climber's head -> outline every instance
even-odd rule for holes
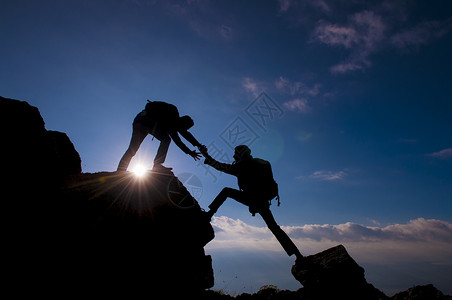
[[[180,117],[178,121],[178,130],[182,131],[186,131],[192,127],[194,126],[194,122],[190,116],[186,115],[181,117]]]
[[[233,157],[235,161],[239,161],[243,159],[251,157],[251,150],[248,146],[244,145],[238,145],[240,146],[236,146],[234,150],[234,154]]]

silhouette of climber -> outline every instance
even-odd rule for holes
[[[181,140],[178,134],[179,133],[194,146],[199,148],[203,147],[188,130],[195,124],[189,115],[180,117],[176,106],[160,101],[148,101],[145,108],[136,116],[133,122],[133,131],[131,140],[128,148],[119,163],[117,171],[126,171],[131,160],[138,150],[145,137],[150,134],[161,142],[160,143],[154,161],[154,170],[168,170],[172,169],[163,166],[171,140],[185,153],[197,160],[200,158],[200,153],[189,149]]]
[[[240,190],[226,187],[220,192],[209,206],[209,210],[206,214],[209,220],[228,197],[248,206],[251,214],[259,213],[271,231],[289,256],[295,254],[300,261],[303,257],[296,246],[286,233],[282,230],[276,222],[270,210],[270,201],[277,196],[277,185],[273,178],[270,162],[257,158],[251,157],[251,151],[245,144],[235,147],[233,157],[235,161],[231,164],[221,163],[212,158],[207,152],[205,146],[199,150],[206,158],[204,162],[218,170],[237,177],[238,183]]]

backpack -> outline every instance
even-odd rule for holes
[[[162,101],[153,101],[147,100],[147,102],[145,106],[145,110],[149,118],[160,120],[171,119],[172,122],[175,119],[179,118],[179,113],[177,107],[172,104],[167,103]]]
[[[280,201],[279,197],[278,184],[274,179],[270,162],[259,158],[253,158],[255,163],[257,176],[261,186],[263,187],[263,193],[265,198],[268,199],[270,206],[272,200],[276,198],[277,202],[277,206],[280,206]]]
[[[158,112],[159,108],[155,101],[153,101],[147,100],[147,102],[145,106],[145,110],[147,115],[149,119],[154,119],[158,116]]]
[[[152,111],[153,111],[152,106],[153,106],[153,102],[149,100],[147,100],[147,102],[145,106],[145,109],[148,114]]]

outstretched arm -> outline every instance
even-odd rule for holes
[[[180,131],[180,134],[188,141],[194,146],[199,148],[201,145],[192,134],[188,131]]]
[[[232,175],[237,176],[238,174],[238,169],[236,164],[231,164],[223,163],[219,162],[210,156],[207,152],[207,148],[204,147],[201,151],[205,158],[204,164],[210,165],[219,171]]]
[[[200,153],[199,153],[194,150],[193,151],[188,148],[181,140],[177,132],[173,132],[169,133],[170,136],[176,145],[185,153],[191,156],[196,160],[199,160],[200,158]]]

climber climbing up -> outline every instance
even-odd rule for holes
[[[245,144],[235,147],[233,157],[235,161],[231,164],[221,163],[212,158],[208,153],[205,147],[199,149],[206,159],[204,162],[218,170],[237,177],[240,190],[226,187],[221,191],[209,206],[210,210],[204,214],[210,219],[224,202],[228,197],[248,206],[251,214],[259,213],[262,217],[270,230],[275,236],[289,256],[295,254],[300,261],[303,257],[297,247],[289,237],[280,227],[276,222],[270,210],[270,206],[271,200],[277,197],[279,204],[278,187],[273,177],[270,162],[257,158],[251,157],[251,151]]]

